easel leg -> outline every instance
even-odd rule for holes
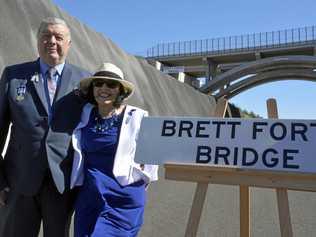
[[[196,236],[203,208],[208,187],[208,183],[197,183],[197,185],[190,213],[189,219],[187,224],[185,233],[185,237],[194,237]]]
[[[279,216],[279,220],[281,235],[281,237],[292,237],[293,235],[291,222],[288,197],[287,189],[283,188],[278,188],[280,189],[276,189],[277,197],[278,208]]]
[[[289,205],[287,189],[283,188],[278,188],[277,190],[276,188],[279,217],[279,221],[281,234],[281,237],[292,237],[293,235],[292,227],[291,222]],[[279,118],[278,114],[277,103],[275,99],[268,99],[267,102],[268,117],[271,118]]]
[[[240,236],[243,237],[250,237],[250,200],[249,195],[250,197],[249,190],[249,186],[245,186],[241,185],[240,188]]]

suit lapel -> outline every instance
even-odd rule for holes
[[[39,60],[37,60],[34,64],[34,70],[33,68],[34,73],[30,79],[34,86],[35,90],[36,91],[41,102],[47,113],[48,115],[48,103],[46,97],[46,95],[44,89],[44,83],[41,77],[40,76],[40,69]]]
[[[66,63],[64,67],[62,75],[60,79],[61,79],[59,87],[56,93],[57,93],[55,97],[55,101],[58,100],[62,97],[69,92],[69,87],[72,83],[72,72],[69,65]]]

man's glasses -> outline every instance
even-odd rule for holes
[[[120,83],[115,81],[98,80],[97,80],[96,80],[92,82],[92,85],[95,87],[101,87],[105,84],[108,88],[112,89],[116,88],[120,86]]]

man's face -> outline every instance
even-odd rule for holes
[[[70,38],[69,29],[65,26],[61,24],[49,24],[46,29],[43,29],[40,33],[38,37],[38,51],[41,58],[46,63],[51,66],[55,66],[64,62],[69,50],[71,41],[70,42]]]

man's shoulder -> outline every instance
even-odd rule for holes
[[[38,61],[28,61],[30,62],[26,62],[10,65],[6,66],[3,70],[2,73],[2,75],[7,75],[7,77],[25,77],[32,74],[37,70],[39,69],[39,65]]]
[[[36,60],[37,61],[32,61],[24,62],[16,64],[9,65],[4,68],[11,71],[12,70],[22,69],[25,68],[25,69],[36,66],[37,64],[38,66],[38,61]]]

